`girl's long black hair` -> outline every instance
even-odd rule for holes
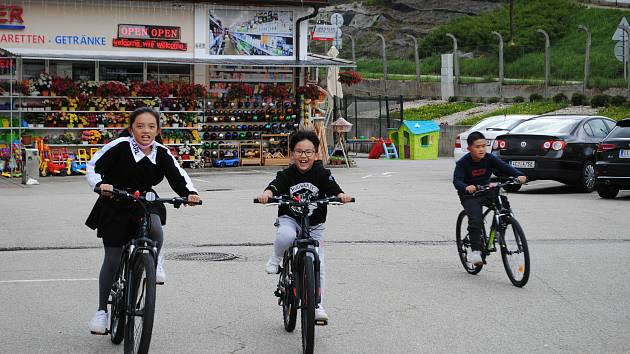
[[[160,124],[160,117],[158,112],[153,109],[149,107],[141,107],[136,109],[130,114],[129,125],[128,129],[124,129],[118,137],[127,137],[131,136],[130,130],[137,117],[141,114],[145,113],[149,113],[155,117],[158,128]],[[155,138],[155,142],[162,144],[162,140],[159,134]]]

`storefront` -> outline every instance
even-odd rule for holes
[[[139,106],[152,106],[160,110],[165,140],[182,159],[192,165],[284,164],[288,162],[287,135],[295,129],[301,118],[312,110],[304,105],[305,99],[319,99],[319,92],[311,84],[315,67],[352,64],[347,61],[308,56],[308,20],[326,1],[216,1],[211,3],[198,1],[157,2],[143,1],[39,1],[31,0],[0,7],[0,43],[4,56],[0,65],[0,142],[4,171],[14,169],[17,140],[39,145],[42,160],[54,161],[49,168],[42,164],[42,172],[48,174],[65,174],[78,170],[90,153],[117,135],[124,125],[128,112]]]

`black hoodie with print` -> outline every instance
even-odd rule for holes
[[[303,199],[318,199],[330,196],[336,196],[343,192],[328,169],[324,168],[321,161],[316,161],[311,169],[304,173],[300,172],[294,164],[283,170],[278,172],[276,178],[269,184],[265,190],[270,190],[274,196],[286,195],[299,196]],[[326,222],[327,208],[325,204],[313,209],[309,217],[310,225],[316,225]],[[278,216],[282,216],[287,215],[297,220],[295,213],[286,205],[280,205],[278,212]]]

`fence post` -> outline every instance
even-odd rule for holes
[[[351,34],[346,34],[350,39],[351,40],[352,58],[353,63],[356,64],[356,58],[355,45],[355,41],[354,36],[350,35]]]
[[[626,45],[625,52],[626,63],[623,64],[627,67],[628,65],[628,58],[630,58],[630,45]],[[626,70],[627,74],[628,87],[627,95],[630,99],[630,70]],[[630,38],[630,27],[626,26],[620,26],[617,28],[619,28],[625,31],[626,35]]]
[[[400,108],[400,125],[402,125],[404,120],[404,103],[403,96],[401,95],[399,96]]]
[[[384,80],[384,91],[386,95],[387,93],[387,86],[388,74],[386,48],[386,44],[385,39],[381,34],[377,34],[377,36],[381,39],[382,43],[382,54],[383,60]]]
[[[358,138],[358,116],[357,99],[355,95],[354,97],[354,101],[355,123],[355,134]]]
[[[550,52],[550,43],[549,36],[546,31],[542,30],[543,29],[538,29],[537,32],[542,34],[545,38],[545,93],[544,91],[545,97],[548,97],[550,69],[550,61],[549,63],[550,57],[549,58]]]
[[[385,96],[385,105],[386,113],[385,111],[386,117],[386,121],[387,125],[386,128],[387,130],[390,126],[390,122],[389,107],[389,97],[387,96]]]
[[[421,70],[419,56],[417,39],[413,36],[409,34],[405,35],[411,39],[412,39],[414,46],[414,53],[416,68],[416,93],[418,97],[420,96],[421,76]]]
[[[344,118],[348,118],[348,102],[347,95],[345,95],[344,98]]]
[[[458,46],[456,37],[450,33],[447,33],[446,36],[450,37],[453,41],[453,60],[454,68],[453,66],[454,72],[454,76],[455,83],[454,81],[455,89],[455,96],[459,95],[458,94],[458,88],[460,72],[459,71],[458,50]]]
[[[591,37],[591,33],[587,27],[583,25],[580,25],[577,27],[587,33],[587,37],[585,53],[584,72],[583,93],[585,96],[588,85],[590,66],[590,59]]]

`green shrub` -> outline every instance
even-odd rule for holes
[[[539,94],[535,93],[534,93],[529,96],[529,101],[532,102],[541,101],[543,100],[543,96]]]
[[[610,102],[612,106],[618,106],[616,107],[622,106],[627,103],[627,101],[625,97],[620,95],[616,95],[611,98]]]
[[[524,97],[520,96],[516,96],[511,100],[515,103],[521,103],[525,101]]]
[[[610,95],[600,94],[596,95],[591,98],[591,106],[595,108],[602,107],[606,107],[610,105]]]
[[[450,103],[456,102],[458,101],[458,97],[454,96],[450,96],[452,97],[449,97],[448,102],[452,102]]]
[[[553,96],[553,102],[558,103],[563,102],[567,102],[568,100],[567,96],[562,93],[559,93]]]
[[[450,103],[446,103],[430,104],[415,108],[405,109],[404,112],[404,119],[409,120],[431,120],[473,108],[477,105],[470,102],[452,102]]]
[[[472,102],[472,98],[470,97],[465,97],[463,101],[464,102]]]
[[[486,102],[492,104],[500,102],[500,98],[498,97],[491,97],[489,98],[488,98]]]
[[[573,93],[573,94],[571,98],[571,102],[573,106],[583,106],[588,104],[588,102],[586,97],[584,94],[575,92],[577,93]]]

